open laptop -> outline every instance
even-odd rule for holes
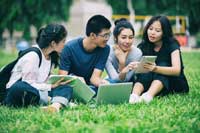
[[[99,105],[100,104],[114,104],[127,103],[129,101],[129,97],[131,93],[132,89],[132,87],[133,83],[131,82],[127,82],[123,83],[119,83],[107,84],[99,86],[97,95],[96,99],[96,103]]]

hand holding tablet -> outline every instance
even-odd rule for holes
[[[148,73],[149,71],[149,70],[144,68],[144,65],[147,64],[154,64],[157,57],[158,56],[143,56],[140,62],[135,70],[135,73]]]

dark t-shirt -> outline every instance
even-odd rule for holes
[[[87,84],[90,84],[90,79],[93,72],[95,68],[100,70],[103,71],[105,67],[106,62],[109,54],[110,49],[108,45],[104,48],[100,48],[98,47],[94,50],[91,52],[87,52],[83,47],[83,38],[78,38],[68,42],[65,46],[61,54],[60,61],[60,70],[64,70],[69,72],[69,74],[73,74],[79,76],[84,77],[85,80]]]
[[[168,92],[170,91],[173,92],[188,92],[189,90],[189,88],[186,77],[185,77],[183,69],[184,69],[180,48],[179,44],[175,41],[174,41],[170,44],[166,44],[161,47],[160,51],[156,52],[153,48],[153,44],[149,45],[142,43],[137,46],[142,50],[144,56],[145,55],[156,55],[157,57],[156,61],[156,65],[161,66],[172,66],[171,61],[171,55],[175,50],[179,50],[180,54],[181,68],[181,72],[179,76],[168,76],[160,74],[154,73],[150,73],[145,76],[145,74],[140,74],[138,77],[138,81],[142,83],[143,83],[144,87],[145,85],[147,90],[148,89],[153,79],[159,79],[164,85]]]
[[[163,45],[160,50],[160,51],[157,52],[153,50],[153,47],[149,49],[151,51],[146,51],[141,47],[140,46],[142,45],[139,45],[139,47],[142,51],[144,56],[145,55],[155,55],[157,56],[156,63],[159,66],[172,66],[171,61],[171,56],[172,52],[176,51],[174,50],[179,50],[180,54],[181,68],[181,72],[180,76],[182,76],[184,67],[183,64],[182,58],[181,55],[180,47],[178,43],[174,42],[175,43]]]

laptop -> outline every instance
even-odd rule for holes
[[[97,95],[96,100],[97,105],[102,104],[115,104],[128,103],[129,99],[132,89],[132,87],[133,83],[131,82],[126,82],[124,83],[117,83],[101,85],[99,86]]]

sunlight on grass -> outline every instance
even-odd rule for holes
[[[58,113],[52,114],[42,112],[39,107],[35,107],[23,108],[19,109],[9,108],[2,106],[0,108],[0,132],[200,132],[200,90],[199,92],[200,84],[199,85],[200,78],[199,73],[200,75],[200,52],[188,52],[183,54],[183,59],[185,66],[185,72],[187,76],[189,83],[190,89],[190,93],[184,95],[178,94],[174,95],[170,95],[163,97],[157,97],[148,105],[143,103],[135,105],[124,104],[120,105],[106,105],[94,106],[81,104],[77,107],[72,109],[67,107]],[[7,55],[1,52],[0,51],[0,56],[6,58],[0,61],[0,65],[2,66],[9,62],[9,60],[14,59],[13,55]],[[58,72],[54,69],[54,73]]]

